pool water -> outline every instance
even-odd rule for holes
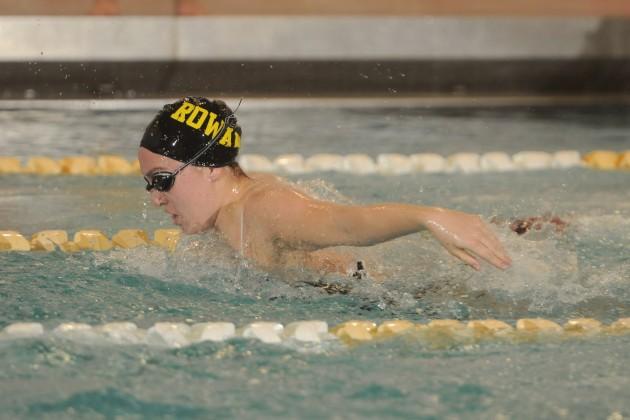
[[[129,320],[146,329],[158,321],[188,322],[229,321],[239,326],[258,320],[287,322],[318,318],[332,325],[352,318],[379,321],[398,318],[421,322],[443,318],[468,319],[497,318],[513,324],[518,318],[544,317],[562,324],[569,318],[591,317],[607,323],[630,315],[630,173],[579,169],[473,174],[418,174],[391,177],[322,173],[288,177],[313,195],[344,202],[367,203],[393,201],[441,206],[482,214],[503,241],[515,264],[504,273],[486,265],[477,273],[452,258],[424,232],[370,248],[346,249],[368,260],[381,283],[300,272],[266,274],[243,260],[212,234],[187,236],[172,254],[156,248],[74,253],[0,253],[0,328],[17,321],[41,322],[48,331],[63,321],[96,324]],[[622,418],[630,415],[630,336],[608,336],[568,341],[550,339],[527,343],[494,342],[436,347],[410,337],[351,347],[334,342],[308,347],[264,344],[254,340],[234,339],[221,343],[206,342],[179,349],[137,345],[126,346],[66,339],[47,333],[43,338],[0,341],[0,417],[11,418],[460,418]],[[242,110],[244,151],[273,157],[283,153],[387,153],[485,151],[630,149],[628,110],[623,108],[515,109],[330,108],[306,107]],[[26,236],[43,229],[101,229],[110,236],[120,229],[171,227],[167,217],[149,204],[141,177],[91,177],[7,175],[0,177],[0,229],[18,230]],[[30,111],[0,110],[2,155],[22,156],[115,153],[133,158],[140,133],[154,111]],[[518,236],[503,223],[511,218],[542,214],[557,215],[569,223],[562,233],[549,228]],[[329,295],[309,282],[338,282],[351,292]]]

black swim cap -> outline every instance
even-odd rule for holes
[[[166,104],[147,127],[140,145],[152,152],[183,162],[187,162],[198,152],[216,138],[219,133],[223,131],[223,135],[204,153],[192,164],[196,166],[213,167],[225,166],[235,161],[237,155],[240,148],[240,139],[242,131],[232,111],[223,101],[217,100],[212,101],[201,97],[187,97],[171,104]],[[226,124],[227,128],[222,130]]]

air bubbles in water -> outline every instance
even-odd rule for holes
[[[143,207],[142,211],[141,216],[143,220],[147,220],[148,216],[148,203],[145,199],[143,202]]]

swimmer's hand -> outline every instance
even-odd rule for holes
[[[480,257],[500,269],[506,269],[513,263],[504,248],[498,239],[479,216],[441,208],[432,207],[424,209],[423,224],[444,247],[450,253],[475,269],[480,270]]]

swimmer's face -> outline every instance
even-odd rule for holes
[[[169,191],[161,192],[154,188],[149,192],[152,202],[157,206],[161,206],[171,217],[173,223],[181,227],[183,232],[189,234],[197,233],[206,230],[214,224],[213,216],[216,212],[212,205],[212,187],[209,175],[212,169],[188,166],[176,175],[173,186]],[[138,153],[141,171],[144,177],[150,180],[153,174],[160,171],[175,172],[183,163],[173,159],[159,155],[141,147]]]

